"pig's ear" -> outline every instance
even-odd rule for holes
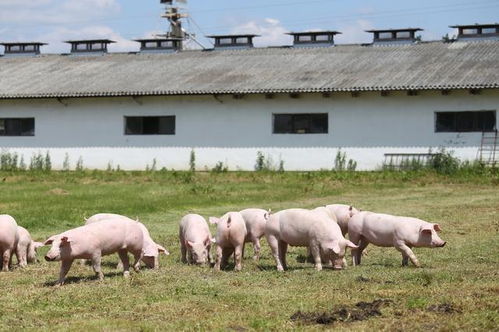
[[[194,244],[193,242],[187,241],[187,243],[186,243],[188,247],[192,249],[192,248]]]
[[[45,246],[44,245],[44,244],[40,242],[33,242],[33,246],[36,251],[38,248]]]
[[[442,230],[439,224],[434,224],[434,230],[438,232],[440,232]]]
[[[43,245],[51,245],[55,239],[55,236],[52,236],[44,242]]]
[[[219,223],[218,222],[221,220],[218,218],[214,217],[210,217],[209,220],[210,223],[215,225]]]
[[[61,237],[61,244],[69,244],[71,243],[71,239],[66,236],[62,236],[64,237]]]
[[[420,230],[421,234],[431,235],[432,233],[432,228],[428,227],[422,226]]]
[[[331,248],[332,251],[337,255],[339,255],[341,251],[340,247],[338,242],[334,242]]]
[[[264,218],[267,222],[268,221],[272,213],[272,210],[270,209],[264,214]]]
[[[157,244],[156,245],[159,253],[163,253],[168,256],[169,255],[170,255],[169,251],[167,250],[163,247]]]
[[[205,247],[211,244],[211,238],[209,237],[205,239],[203,243]]]
[[[353,249],[357,249],[359,247],[352,242],[348,240],[345,241],[346,247]]]

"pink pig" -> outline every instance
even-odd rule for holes
[[[129,277],[129,264],[128,251],[134,256],[135,260],[133,267],[138,272],[142,255],[143,241],[143,233],[138,222],[131,220],[120,220],[115,218],[102,221],[69,230],[65,232],[51,237],[45,241],[45,245],[53,245],[44,258],[48,261],[61,261],[61,266],[59,279],[57,285],[63,285],[67,274],[72,264],[75,259],[87,259],[91,260],[94,271],[100,280],[104,278],[101,268],[101,260],[102,256],[118,253],[123,264],[124,276]]]
[[[381,214],[364,211],[352,217],[349,223],[349,236],[351,241],[359,246],[357,250],[352,250],[353,265],[357,265],[361,263],[362,252],[369,243],[383,247],[394,247],[402,253],[402,266],[408,265],[409,258],[415,266],[419,267],[420,263],[411,249],[413,247],[443,247],[447,243],[438,236],[437,232],[441,230],[440,225],[431,223],[415,218],[394,216],[385,214]]]
[[[360,211],[350,205],[340,204],[334,204],[330,205],[327,205],[326,208],[333,212],[336,216],[337,222],[341,229],[343,236],[345,236],[348,232],[348,223],[351,217],[360,212]]]
[[[7,272],[9,271],[9,268],[12,264],[12,258],[15,251],[17,247],[18,240],[19,238],[17,228],[17,224],[14,218],[8,215],[0,215],[0,253],[2,256],[2,271]]]
[[[230,212],[219,218],[210,217],[210,223],[217,224],[216,242],[217,248],[217,253],[216,257],[215,270],[224,269],[227,264],[229,258],[234,252],[235,266],[235,271],[241,271],[242,267],[242,253],[247,233],[246,224],[240,212]]]
[[[202,216],[195,214],[188,214],[181,219],[179,230],[179,237],[181,249],[181,261],[185,263],[201,265],[211,262],[210,252],[212,241],[210,230],[206,221]]]
[[[18,233],[19,239],[16,250],[16,254],[18,261],[20,267],[26,267],[28,263],[33,263],[37,261],[37,256],[36,258],[37,249],[43,246],[43,243],[33,241],[29,232],[24,228],[18,225]]]
[[[265,235],[265,226],[267,221],[269,217],[269,211],[261,209],[255,209],[247,209],[240,211],[245,223],[247,231],[245,242],[252,242],[254,250],[254,260],[259,260],[261,247],[260,242],[260,238]],[[243,250],[243,257],[244,255],[244,248]]]

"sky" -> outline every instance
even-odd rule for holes
[[[204,35],[230,33],[255,33],[263,36],[255,39],[256,47],[290,45],[293,41],[284,33],[292,31],[325,30],[336,30],[344,33],[336,38],[336,43],[363,43],[371,41],[371,35],[363,30],[372,29],[419,27],[425,29],[421,33],[423,40],[439,40],[446,34],[452,35],[456,33],[449,25],[483,23],[496,23],[499,18],[499,0],[421,0],[415,1],[393,0],[257,0],[250,1],[234,0],[188,0],[180,5],[190,16],[184,26],[203,45],[209,49],[212,45]],[[69,45],[62,43],[66,40],[100,38],[108,38],[118,42],[109,48],[114,52],[137,51],[139,45],[132,39],[152,36],[166,31],[168,27],[167,21],[161,18],[164,8],[158,0],[0,0],[0,41],[33,41],[50,43],[41,50],[45,53],[64,53],[69,51]],[[194,48],[195,44],[191,42],[189,46]]]

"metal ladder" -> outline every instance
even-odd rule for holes
[[[498,130],[488,132],[483,132],[482,135],[481,144],[479,152],[479,159],[482,164],[486,166],[494,167],[499,166],[499,153],[498,149],[499,139]]]

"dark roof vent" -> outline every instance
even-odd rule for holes
[[[44,45],[49,45],[45,43],[35,42],[1,42],[0,45],[3,45],[5,49],[3,54],[6,56],[16,56],[31,55],[31,56],[40,54],[40,47]]]
[[[71,44],[71,54],[80,55],[99,55],[104,54],[108,52],[107,48],[109,44],[116,42],[111,40],[105,39],[96,39],[94,40],[81,40],[65,41],[65,43]]]
[[[255,37],[259,37],[259,35],[251,34],[240,34],[236,35],[211,35],[206,37],[215,39],[215,49],[241,49],[252,48],[254,47],[253,40]]]
[[[141,44],[140,53],[164,53],[180,51],[182,47],[182,39],[176,38],[151,38],[147,39],[134,39]]]
[[[423,31],[423,29],[417,28],[407,28],[403,29],[395,29],[373,30],[366,30],[366,32],[373,33],[373,44],[400,44],[413,43],[418,41],[418,37],[416,36],[416,32]]]
[[[499,40],[499,22],[494,24],[485,24],[465,25],[461,25],[449,26],[452,28],[458,28],[458,40],[462,40],[473,39],[473,40],[480,39],[494,39]]]
[[[293,45],[296,47],[308,47],[312,46],[316,47],[318,46],[322,46],[326,47],[334,45],[334,36],[342,33],[337,31],[312,31],[310,32],[291,32],[286,34],[293,36],[294,40]]]

